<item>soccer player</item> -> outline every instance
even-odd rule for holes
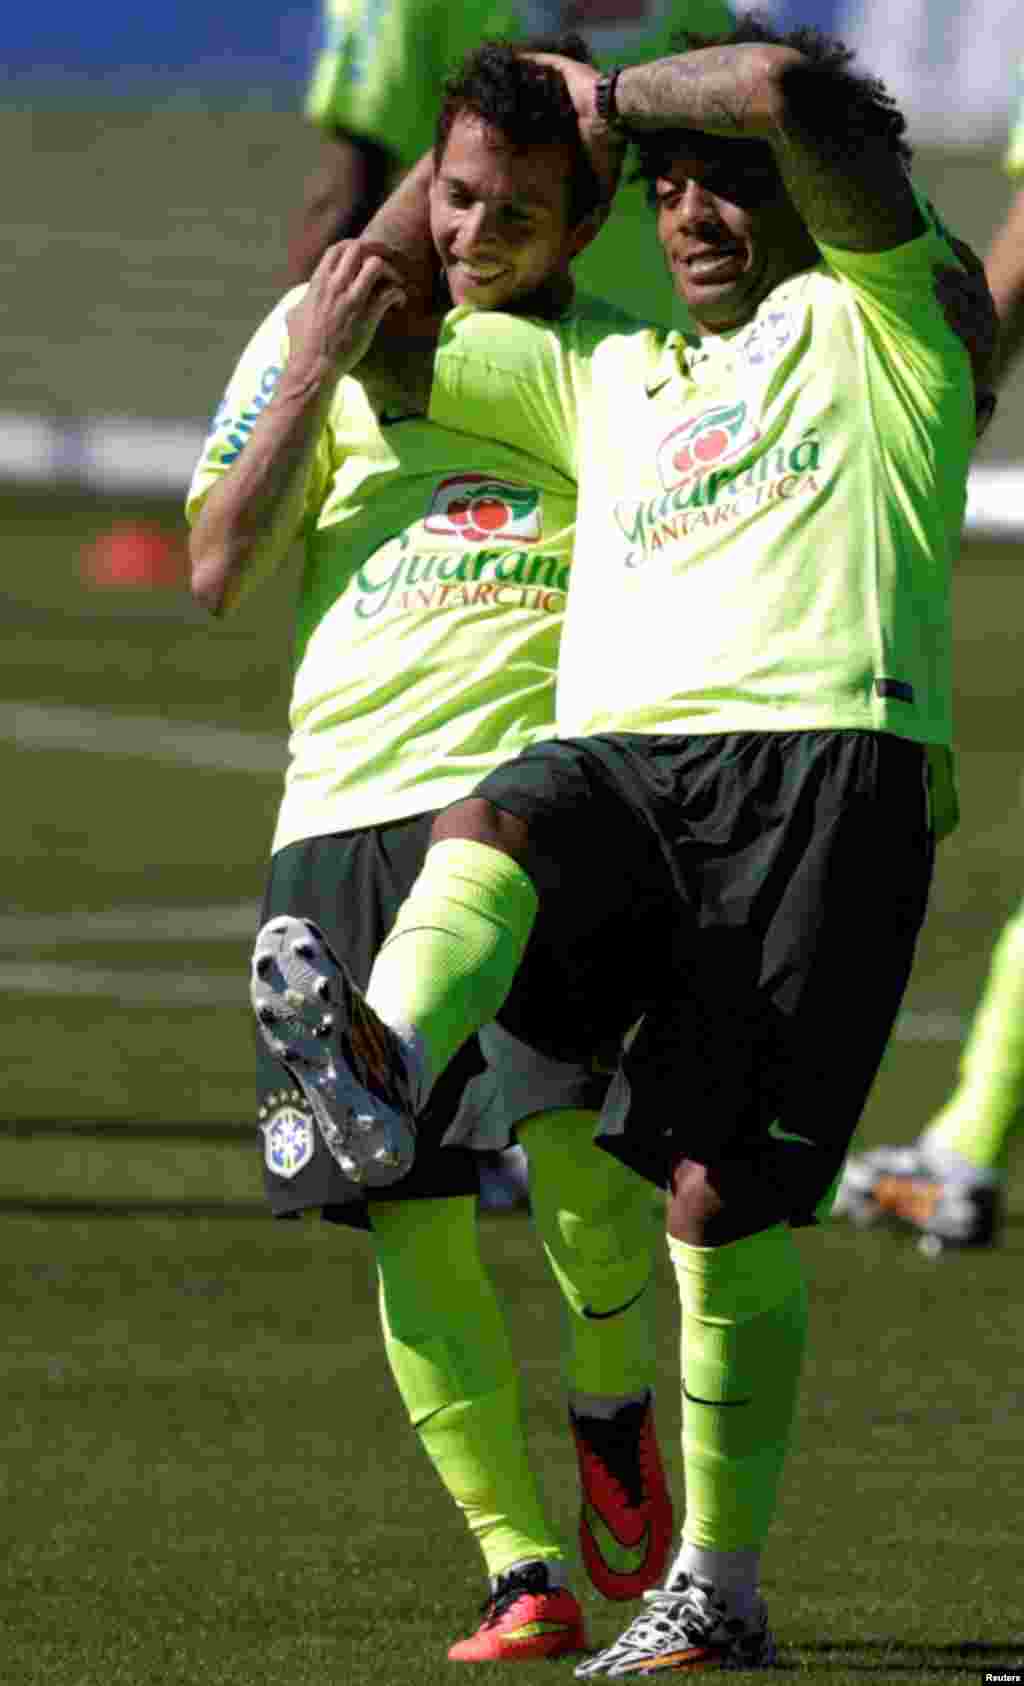
[[[918,1236],[923,1251],[989,1245],[997,1239],[1004,1213],[1009,1141],[1024,1119],[1024,902],[1001,931],[994,949],[986,985],[961,1056],[959,1081],[946,1104],[916,1140],[905,1146],[884,1146],[851,1158],[845,1167],[835,1210],[863,1225],[886,1219]],[[1024,190],[1019,189],[984,262],[1001,327],[998,364],[998,378],[1006,378],[1024,346]],[[1023,95],[1006,154],[1006,169],[1012,177],[1024,176],[1024,99]]]
[[[533,745],[439,817],[424,868],[374,966],[365,999],[327,954],[316,957],[336,1014],[320,1091],[343,1141],[367,1120],[411,1141],[420,1109],[463,1038],[504,1004],[503,1024],[528,1041],[537,997],[513,984],[523,946],[541,941],[555,997],[615,1000],[623,1019],[642,1019],[606,1100],[599,1139],[608,1152],[668,1192],[668,1244],[681,1295],[686,1520],[681,1548],[649,1610],[577,1674],[611,1676],[770,1664],[776,1653],[759,1590],[759,1564],[786,1456],[806,1336],[806,1288],[792,1231],[827,1213],[843,1157],[897,1013],[926,905],[935,840],[952,822],[949,577],[959,538],[976,416],[970,362],[935,298],[932,271],[951,251],[911,190],[903,121],[879,82],[852,69],[848,51],[808,30],[782,35],[746,19],[729,38],[602,78],[584,67],[562,66],[591,144],[636,135],[665,260],[698,328],[692,336],[611,333],[591,350],[571,326],[459,312],[446,323],[432,373],[431,419],[530,448],[579,480],[576,559],[559,663],[559,740]],[[301,969],[290,967],[274,1004],[307,997]]]
[[[289,272],[294,281],[308,280],[327,245],[360,232],[394,183],[432,143],[438,87],[446,68],[486,36],[514,39],[541,28],[562,29],[569,14],[601,61],[610,64],[618,55],[642,60],[667,51],[669,30],[683,21],[702,31],[727,27],[730,15],[726,0],[690,0],[670,17],[641,0],[588,0],[569,6],[558,0],[480,0],[454,7],[437,0],[323,0],[323,38],[307,97],[307,114],[324,135],[318,167],[307,183],[305,200],[289,245]],[[645,206],[638,185],[619,191],[612,215],[598,239],[584,250],[577,268],[581,287],[645,318],[669,321],[673,307],[673,289],[663,269],[633,262],[637,242],[644,239]],[[525,1198],[523,1150],[514,1147],[506,1152],[480,1155],[481,1203],[492,1210],[523,1203]]]
[[[571,559],[575,485],[531,454],[396,414],[375,418],[360,386],[346,375],[376,323],[402,294],[395,271],[378,257],[356,274],[355,253],[341,245],[325,255],[309,287],[288,293],[243,354],[196,470],[190,494],[194,591],[217,615],[226,612],[280,563],[294,539],[305,540],[288,777],[275,831],[255,989],[271,988],[281,966],[304,966],[317,1008],[302,1032],[317,1049],[329,1022],[306,959],[322,935],[351,955],[362,984],[397,908],[421,868],[434,810],[468,793],[484,773],[553,728],[555,667]],[[386,1352],[412,1424],[482,1550],[492,1589],[481,1629],[451,1649],[455,1660],[520,1660],[579,1648],[584,1634],[560,1539],[544,1513],[520,1426],[517,1377],[494,1288],[478,1254],[475,1155],[449,1132],[463,1087],[482,1067],[472,1047],[447,1072],[422,1120],[417,1164],[401,1181],[390,1143],[370,1132],[332,1160],[313,1123],[320,1104],[275,1057],[282,1047],[271,1030],[258,1055],[267,1194],[279,1216],[317,1207],[328,1220],[370,1229],[378,1261]],[[603,1039],[627,1028],[617,1018],[580,1033],[587,1055],[562,1058],[559,1030],[568,1004],[536,997],[543,1028],[529,1048],[498,1028],[488,1029],[489,1077],[478,1098],[477,1139],[503,1146],[517,1120],[531,1154],[533,1216],[568,1307],[570,1406],[584,1496],[580,1535],[588,1572],[607,1597],[630,1598],[661,1575],[672,1541],[672,1507],[660,1467],[651,1401],[656,1227],[648,1185],[592,1147],[596,1114],[608,1082],[593,1058]],[[437,131],[437,179],[430,217],[451,294],[460,304],[528,308],[592,335],[626,319],[604,307],[574,306],[570,263],[603,215],[602,195],[560,74],[494,45],[471,55],[447,83]]]
[[[310,179],[289,247],[289,270],[293,281],[307,280],[327,245],[359,233],[400,174],[411,167],[432,144],[439,86],[448,68],[485,37],[514,39],[570,28],[583,36],[597,62],[608,68],[618,59],[645,60],[668,52],[671,32],[683,25],[708,32],[727,28],[731,16],[726,0],[678,0],[671,8],[641,0],[465,0],[458,6],[439,0],[323,0],[323,38],[307,96],[306,113],[324,136],[318,168]],[[645,207],[639,185],[620,190],[610,219],[576,266],[578,286],[647,320],[671,321],[673,289],[661,266],[635,264],[635,251],[647,239]]]

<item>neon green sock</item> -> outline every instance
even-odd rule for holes
[[[1005,927],[996,943],[987,980],[960,1062],[960,1080],[952,1097],[924,1134],[928,1146],[946,1154],[953,1154],[981,1171],[1005,1171],[1009,1138],[1024,1118],[1024,904]]]
[[[686,1493],[685,1543],[722,1552],[761,1546],[776,1508],[779,1481],[789,1443],[807,1327],[806,1289],[799,1254],[787,1226],[779,1225],[720,1248],[692,1247],[669,1236],[669,1249],[679,1286],[682,1310],[683,1396],[683,1447]]]
[[[388,1359],[401,1395],[424,1448],[481,1549],[489,1575],[498,1575],[516,1561],[563,1558],[563,1546],[546,1518],[527,1452],[520,1412],[518,1379],[500,1307],[479,1253],[475,1199],[459,1198],[374,1204],[372,1213],[379,1271],[381,1316]]]
[[[455,839],[433,845],[372,970],[366,997],[382,1018],[400,1031],[414,1030],[423,1041],[431,1082],[438,1078],[464,1041],[498,1012],[510,988],[536,914],[539,897],[527,873],[511,858],[485,844]]]
[[[568,1328],[566,1380],[571,1393],[621,1398],[634,1397],[654,1388],[656,1338],[655,1259],[663,1230],[650,1185],[592,1143],[598,1115],[588,1111],[564,1110],[539,1115],[520,1126],[518,1133],[529,1158],[531,1207],[534,1222],[566,1304]]]

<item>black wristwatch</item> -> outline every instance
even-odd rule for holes
[[[625,133],[625,125],[617,109],[615,94],[617,81],[624,67],[618,64],[607,73],[600,76],[595,85],[595,108],[597,116],[612,130],[621,133]]]

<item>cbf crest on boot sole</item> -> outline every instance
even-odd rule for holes
[[[262,1038],[273,1055],[287,1068],[305,1097],[328,1151],[351,1182],[372,1187],[392,1185],[409,1171],[415,1154],[415,1125],[403,1044],[373,1011],[318,927],[309,920],[281,915],[269,921],[258,935],[252,962],[251,998]]]

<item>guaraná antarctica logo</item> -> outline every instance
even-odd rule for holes
[[[657,469],[662,486],[667,492],[703,472],[722,467],[748,450],[760,437],[758,430],[747,422],[747,407],[743,402],[730,406],[715,406],[676,428],[663,441],[657,453]]]
[[[271,1093],[259,1110],[259,1124],[264,1136],[264,1155],[267,1168],[282,1179],[292,1179],[312,1161],[315,1149],[314,1125],[307,1103],[299,1090]]]
[[[468,543],[491,542],[509,540],[519,543],[534,543],[541,537],[540,496],[535,488],[474,473],[461,473],[442,480],[435,488],[424,523],[425,531],[459,538]]]

